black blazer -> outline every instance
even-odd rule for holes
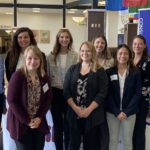
[[[88,76],[87,87],[87,91],[88,105],[90,105],[92,101],[94,101],[99,104],[99,107],[94,110],[86,120],[86,129],[89,129],[103,122],[104,118],[104,114],[103,103],[105,98],[107,94],[108,82],[107,76],[103,68],[102,68],[93,73],[91,70]],[[68,98],[72,97],[75,103],[76,103],[75,97],[76,99],[77,83],[77,79],[78,81],[81,65],[79,62],[78,64],[74,65],[71,66],[66,74],[64,84],[64,96],[67,101],[68,99]],[[67,116],[67,118],[71,127],[76,128],[77,126],[77,116],[75,112],[73,111],[71,107],[68,107]]]
[[[135,69],[133,70],[129,70],[129,71],[126,77],[125,82],[123,95],[122,102],[122,110],[120,110],[120,104],[121,100],[120,95],[120,88],[119,81],[118,72],[117,68],[113,67],[115,68],[111,68],[107,70],[106,70],[109,80],[109,86],[107,98],[106,103],[106,108],[107,112],[109,112],[113,114],[117,117],[121,111],[125,113],[128,117],[129,116],[133,114],[137,113],[138,109],[138,105],[141,95],[141,76],[139,70]]]

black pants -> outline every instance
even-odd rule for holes
[[[145,143],[146,139],[145,135],[146,125],[146,118],[148,111],[148,103],[146,100],[145,102],[143,98],[141,102],[140,101],[139,111],[136,116],[136,120],[135,125],[133,136],[133,150],[145,150]]]
[[[96,146],[97,148],[98,140],[98,139],[96,135],[98,127],[95,127],[91,129],[88,131],[85,130],[85,127],[86,119],[78,119],[77,124],[77,126],[76,130],[75,128],[70,128],[70,138],[69,149],[67,150],[79,150],[80,148],[81,143],[83,143],[83,149],[86,150],[91,150],[95,149]]]
[[[18,150],[43,150],[45,141],[45,135],[37,130],[38,129],[32,129],[28,131],[27,134],[22,137],[18,140],[15,140],[16,145]]]
[[[68,123],[66,119],[67,104],[66,104],[63,94],[63,90],[55,88],[52,88],[53,95],[53,99],[52,103],[51,110],[54,126],[54,139],[56,147],[56,150],[63,150],[64,147],[66,149],[64,150],[68,150],[69,140],[69,134]],[[64,134],[64,145],[63,142],[63,132]]]
[[[109,150],[109,133],[108,124],[106,119],[105,117],[105,121],[101,124],[100,124],[98,128],[98,132],[96,133],[98,133],[99,141],[99,145],[98,150]]]

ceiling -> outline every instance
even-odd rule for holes
[[[63,0],[34,0],[26,1],[28,0],[17,0],[17,4],[28,4],[26,5],[30,4],[30,5],[34,4],[49,5],[49,7],[51,7],[53,4],[53,8],[48,8],[50,9],[46,8],[40,8],[40,12],[37,13],[62,13],[62,9],[59,8],[55,9],[55,5],[56,7],[58,6],[62,6],[63,4]],[[67,9],[66,11],[67,13],[71,13],[82,14],[83,12],[86,8],[86,7],[89,8],[91,7],[92,3],[90,3],[90,0],[66,0],[66,4],[72,4],[76,5],[80,4],[80,6],[76,6],[81,8],[73,10]],[[0,14],[4,14],[13,15],[13,8],[11,7],[0,7]],[[18,8],[17,10],[19,14],[19,12],[24,13],[32,13],[33,11],[33,7],[31,8],[27,8],[27,7],[25,8]],[[0,6],[2,3],[9,4],[13,4],[14,0],[0,0]],[[87,1],[85,5],[83,2]],[[99,0],[99,2],[102,1],[104,0]],[[82,2],[82,5],[81,3]]]

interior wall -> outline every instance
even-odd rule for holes
[[[56,36],[56,35],[61,27],[62,29],[62,14],[44,14],[26,13],[19,13],[18,16],[18,27],[22,27],[24,26],[28,27],[32,29],[43,30],[49,30],[50,32],[50,43],[48,44],[44,44],[38,43],[38,45],[42,51],[46,53],[46,55],[50,53],[50,52],[53,48],[55,42]],[[70,31],[73,37],[74,43],[73,41],[73,46],[74,50],[78,51],[80,46],[83,41],[87,40],[86,29],[86,25],[80,25],[72,21],[72,15],[67,15],[66,20],[66,29],[67,27]],[[0,25],[4,26],[5,25],[14,27],[13,26],[13,19],[12,21],[13,16],[5,15],[0,15]]]
[[[52,50],[55,42],[56,36],[56,35],[61,27],[62,29],[62,14],[36,14],[36,15],[32,13],[28,14],[27,13],[25,14],[19,14],[18,17],[18,26],[27,26],[34,29],[49,30],[50,30],[50,43],[48,44],[38,44],[42,51],[43,51],[47,54]],[[72,17],[71,15],[67,15],[66,20],[66,29],[67,27],[70,31],[73,37],[74,42],[73,43],[73,47],[77,52],[79,48],[79,47],[84,40],[86,40],[85,29],[86,31],[86,25],[78,25],[77,23],[73,22]]]
[[[62,15],[61,13],[55,14],[53,13],[49,14],[29,13],[19,13],[18,16],[18,27],[26,26],[32,29],[43,30],[50,30],[50,43],[48,44],[38,44],[42,51],[46,53],[47,55],[53,48],[54,44],[56,35],[59,29],[62,28]],[[108,46],[111,47],[116,47],[117,45],[117,41],[118,37],[119,29],[123,27],[123,25],[119,22],[121,22],[119,17],[120,17],[119,13],[115,11],[107,11],[106,14],[106,37],[108,41]],[[73,22],[72,17],[74,15],[67,14],[66,19],[66,28],[67,28],[71,31],[73,38],[74,41],[73,46],[76,51],[78,51],[80,46],[83,41],[87,40],[87,26],[86,24],[82,25],[76,24],[78,23]],[[13,16],[7,15],[0,15],[0,25],[5,25],[14,27],[13,26]]]
[[[117,45],[118,31],[118,12],[116,11],[107,11],[106,16],[106,37],[108,41],[108,47],[116,47]]]

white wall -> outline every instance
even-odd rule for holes
[[[38,44],[42,51],[44,51],[47,55],[53,48],[54,44],[56,35],[59,29],[62,28],[62,13],[58,13],[56,14],[52,13],[47,14],[29,13],[21,13],[21,11],[18,15],[18,27],[26,26],[32,28],[30,29],[45,30],[50,30],[50,43],[48,44]],[[123,25],[121,18],[121,15],[119,15],[119,12],[115,11],[107,11],[106,14],[106,37],[108,41],[108,46],[111,47],[117,47],[118,33],[120,33],[120,29],[124,27],[124,23]],[[73,14],[71,15],[72,14],[68,15],[67,13],[66,22],[66,27],[71,31],[74,41],[73,45],[75,50],[78,51],[80,46],[83,41],[87,40],[87,29],[86,25],[79,25],[73,22],[72,18]],[[6,25],[13,26],[13,16],[5,15],[0,15],[0,25]]]
[[[50,30],[50,43],[48,44],[38,44],[42,51],[46,53],[47,54],[52,50],[55,42],[56,35],[60,28],[62,28],[62,14],[44,14],[26,13],[19,13],[18,16],[18,24],[17,22],[18,27],[26,26],[32,29],[43,30]],[[83,41],[87,40],[86,35],[86,25],[79,25],[74,22],[73,23],[72,17],[71,15],[67,15],[66,20],[66,28],[68,28],[71,32],[73,37],[74,43],[73,41],[73,46],[76,51],[78,51],[80,46]],[[5,25],[14,27],[13,26],[13,16],[5,15],[0,15],[0,25]]]
[[[108,41],[108,47],[116,47],[117,45],[117,41],[118,27],[118,12],[116,11],[107,11],[106,16],[106,37]]]
[[[18,17],[18,26],[27,26],[33,29],[50,30],[50,43],[48,44],[39,44],[39,46],[43,52],[44,51],[47,54],[52,50],[55,42],[56,35],[60,28],[62,28],[62,14],[32,14],[34,13],[27,14],[27,13],[25,14],[19,14]],[[86,41],[85,32],[86,26],[84,25],[78,25],[75,23],[73,21],[71,17],[73,17],[67,15],[66,20],[66,28],[68,28],[71,32],[73,37],[74,43],[73,42],[74,49],[78,51],[80,45],[85,39]]]

